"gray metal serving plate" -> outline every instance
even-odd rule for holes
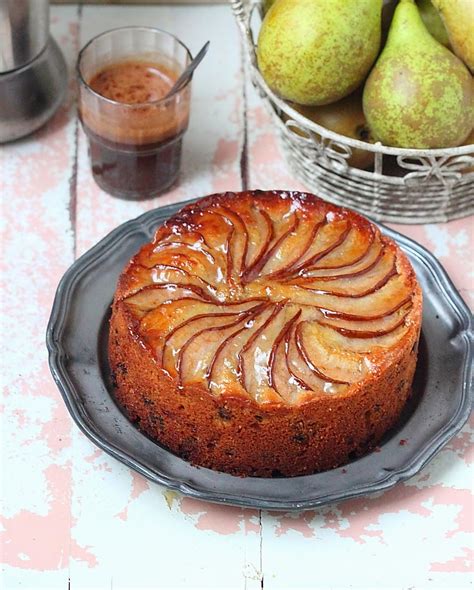
[[[472,404],[472,318],[469,310],[437,259],[417,243],[390,229],[380,226],[383,232],[394,239],[409,256],[423,289],[424,303],[421,346],[412,397],[396,428],[389,433],[377,450],[340,468],[312,475],[292,478],[242,478],[193,466],[154,442],[138,430],[125,416],[114,402],[106,351],[109,314],[117,279],[124,266],[141,245],[150,241],[157,227],[185,204],[181,203],[156,209],[118,227],[75,262],[65,274],[58,287],[47,331],[47,343],[51,371],[73,420],[92,442],[114,457],[151,480],[193,497],[226,504],[286,510],[300,510],[384,490],[417,474],[461,428],[469,416]]]

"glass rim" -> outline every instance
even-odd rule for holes
[[[137,103],[125,103],[114,100],[104,96],[97,92],[87,83],[82,74],[80,66],[84,53],[90,46],[94,42],[100,38],[112,33],[123,31],[140,30],[163,34],[174,39],[177,43],[183,47],[190,61],[193,59],[192,55],[189,49],[177,36],[162,29],[155,27],[136,25],[117,27],[100,33],[89,40],[82,48],[79,52],[76,62],[76,72],[80,83],[90,92],[98,98],[113,105],[128,108],[138,108],[146,106],[156,106],[167,102],[186,89],[192,80],[193,76],[192,74],[185,84],[162,98],[157,100]]]

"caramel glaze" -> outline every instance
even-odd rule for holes
[[[142,248],[122,273],[115,296],[110,327],[109,356],[116,387],[116,400],[138,427],[162,445],[194,464],[242,476],[304,475],[342,465],[374,447],[397,420],[409,396],[416,364],[422,305],[421,291],[409,261],[394,242],[382,235],[375,225],[353,212],[329,204],[310,194],[275,191],[216,194],[186,207],[157,230],[152,242]]]
[[[133,328],[135,337],[140,339],[171,378],[177,378],[181,386],[200,382],[215,394],[224,394],[227,388],[213,381],[225,372],[228,390],[246,394],[260,403],[279,401],[297,405],[312,395],[340,394],[352,384],[380,371],[390,356],[390,349],[397,346],[418,316],[418,307],[413,314],[413,299],[421,297],[412,269],[402,252],[372,224],[353,212],[330,205],[308,194],[250,192],[212,196],[185,208],[158,230],[152,243],[144,247],[132,261],[121,278],[116,300],[124,303],[137,320]],[[275,378],[277,365],[281,375]],[[209,352],[202,357],[202,347]]]

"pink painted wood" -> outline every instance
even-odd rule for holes
[[[72,73],[78,48],[99,31],[126,24],[152,24],[178,34],[195,51],[210,37],[212,49],[195,78],[191,127],[186,138],[182,179],[178,188],[151,202],[133,203],[110,198],[95,185],[90,174],[85,138],[77,120],[73,77],[64,107],[45,128],[29,138],[1,148],[2,241],[2,354],[3,395],[1,403],[2,443],[1,586],[7,588],[143,588],[148,587],[173,588],[406,587],[468,587],[472,563],[472,424],[467,426],[418,476],[386,493],[298,514],[269,513],[207,504],[180,496],[153,485],[94,447],[73,425],[49,374],[43,338],[52,300],[60,276],[77,257],[118,224],[153,207],[217,191],[251,188],[306,189],[291,178],[276,141],[276,136],[257,96],[245,78],[237,31],[228,7],[68,7],[52,8],[52,29],[66,55]],[[395,228],[423,243],[439,257],[465,298],[474,304],[473,268],[468,261],[473,252],[473,219],[448,224]],[[341,556],[350,555],[351,567],[341,567]]]

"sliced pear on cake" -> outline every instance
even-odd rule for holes
[[[209,372],[207,376],[210,390],[214,395],[221,395],[225,393],[236,393],[236,388],[247,395],[241,384],[241,379],[240,354],[254,334],[262,327],[271,315],[273,311],[273,306],[269,304],[262,306],[260,311],[251,317],[246,319],[244,326],[236,329],[233,333],[226,338],[222,340],[221,346],[216,350],[209,367]]]
[[[296,329],[295,336],[296,345],[300,354],[310,369],[323,381],[343,383],[353,383],[362,379],[366,373],[367,369],[361,357],[353,352],[343,349],[332,348],[326,340],[327,332],[335,332],[322,326],[315,322],[301,322]]]
[[[319,278],[322,277],[334,277],[338,278],[343,276],[352,277],[371,269],[373,265],[377,263],[383,252],[383,245],[379,239],[375,239],[368,247],[359,260],[351,261],[346,264],[341,264],[330,267],[316,266],[306,272],[302,273],[301,278],[294,279],[290,282],[297,284],[303,284],[308,281],[313,277]]]
[[[247,228],[249,239],[245,266],[247,270],[253,266],[266,252],[273,238],[274,233],[272,220],[266,211],[255,208],[251,208],[250,213],[252,221],[248,223]]]
[[[284,325],[287,315],[284,302],[274,306],[270,315],[264,324],[255,332],[253,336],[242,349],[239,355],[239,365],[241,382],[243,386],[252,396],[257,401],[267,401],[268,389],[271,388],[269,368],[269,361],[274,342]]]
[[[382,287],[366,296],[355,299],[350,297],[336,296],[309,291],[298,286],[286,287],[283,291],[282,295],[296,303],[318,307],[319,309],[328,311],[328,316],[332,315],[337,317],[352,316],[363,319],[376,319],[392,313],[407,301],[410,292],[402,277],[398,275],[393,277]]]
[[[354,298],[360,298],[374,293],[385,285],[390,280],[397,275],[396,266],[396,260],[394,252],[387,249],[374,267],[367,271],[356,276],[350,276],[338,278],[332,278],[332,280],[314,278],[310,281],[304,283],[303,288],[319,294],[324,294],[349,297]]]
[[[352,265],[360,261],[367,253],[375,238],[375,233],[370,227],[360,224],[351,228],[345,240],[338,247],[334,249],[317,262],[315,266],[319,269],[336,269]]]
[[[235,283],[243,274],[245,266],[245,262],[248,246],[249,238],[245,223],[238,213],[224,206],[218,206],[213,210],[229,222],[232,226],[232,230],[229,241],[229,249],[227,255],[228,264],[230,265],[230,275]]]
[[[323,219],[305,219],[303,216],[297,215],[297,222],[283,233],[273,247],[261,271],[262,276],[269,276],[276,278],[281,274],[283,274],[300,260],[306,253],[313,243],[317,232],[321,225]]]
[[[350,231],[350,226],[345,219],[336,220],[331,223],[326,222],[322,224],[315,236],[313,242],[306,252],[288,272],[287,276],[297,276],[302,270],[307,271],[321,259],[335,249],[345,241]]]

